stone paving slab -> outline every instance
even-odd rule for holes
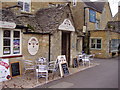
[[[46,78],[40,78],[38,83],[37,81],[37,77],[36,79],[34,72],[30,72],[32,73],[26,73],[24,76],[12,78],[12,80],[4,81],[5,82],[0,82],[0,89],[5,88],[32,88],[42,85],[46,84],[45,79]],[[70,72],[70,74],[68,76],[76,73],[80,71],[82,71],[89,68],[93,67],[100,64],[96,63],[91,63],[91,65],[89,66],[80,66],[77,68],[69,68]],[[53,74],[49,73],[49,79],[47,83],[48,83],[55,80],[61,79],[62,78],[58,75],[56,75],[55,74],[54,79],[52,79],[52,75]]]

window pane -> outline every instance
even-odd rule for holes
[[[19,5],[21,6],[21,10],[23,10],[23,2],[19,1],[18,4]]]
[[[20,39],[14,39],[13,42],[13,53],[16,54],[20,53]]]
[[[10,54],[10,47],[3,47],[3,54],[5,55]]]
[[[95,44],[91,44],[91,48],[95,48]]]
[[[14,38],[20,38],[20,31],[14,31]]]
[[[97,43],[101,43],[101,39],[97,39]]]
[[[101,44],[97,44],[97,48],[100,49],[101,49]]]
[[[95,39],[91,39],[91,43],[95,43]]]
[[[25,11],[28,12],[29,12],[29,7],[30,7],[29,3],[25,3]]]
[[[8,30],[4,30],[4,34],[3,37],[10,37],[10,31]]]
[[[10,46],[10,39],[4,39],[3,41],[3,45],[6,46]]]

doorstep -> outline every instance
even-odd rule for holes
[[[12,80],[4,81],[5,82],[0,82],[0,89],[5,88],[34,88],[38,86],[46,84],[45,79],[46,78],[40,78],[38,83],[34,73],[33,71],[32,73],[28,74],[30,73],[26,73],[24,76],[12,78]],[[94,67],[100,64],[96,63],[91,63],[91,65],[89,66],[80,66],[76,68],[69,68],[70,74],[66,76],[66,77],[74,74],[87,69]],[[60,75],[55,75],[53,80],[52,78],[52,75],[50,72],[49,77],[49,79],[47,83],[49,83],[49,82],[61,79],[63,77],[58,76]]]

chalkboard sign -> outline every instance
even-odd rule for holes
[[[11,63],[11,65],[12,77],[20,75],[20,73],[19,62],[14,62],[16,63]]]
[[[69,73],[68,67],[67,64],[68,63],[65,63],[61,64],[61,65],[63,72],[64,75],[68,75]]]
[[[73,66],[74,68],[78,67],[78,63],[77,58],[74,58],[73,61]]]

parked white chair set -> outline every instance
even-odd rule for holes
[[[35,63],[31,60],[23,60],[24,66],[24,71],[23,75],[26,75],[24,74],[28,71],[34,71],[35,73],[36,68]]]
[[[37,61],[36,59],[36,68],[37,66],[36,71],[37,82],[38,82],[38,78],[41,77],[45,77],[46,79],[46,83],[48,80],[48,62],[46,58],[41,57],[41,59],[40,57]]]
[[[58,67],[57,58],[56,61],[52,61],[48,62],[49,61],[45,58],[42,57],[40,58],[34,62],[35,61],[29,60],[23,60],[24,66],[24,70],[23,77],[28,70],[30,71],[30,70],[35,72],[35,75],[37,79],[37,83],[39,78],[40,77],[44,77],[46,80],[47,83],[48,79],[48,71],[52,71],[52,76],[53,74],[52,80],[54,77],[54,75],[57,70],[58,70]]]
[[[82,60],[82,65],[84,66],[88,63],[90,67],[91,61],[91,59],[92,61],[94,56],[92,55],[88,55],[84,54],[82,55],[78,55],[78,59],[79,61]]]

